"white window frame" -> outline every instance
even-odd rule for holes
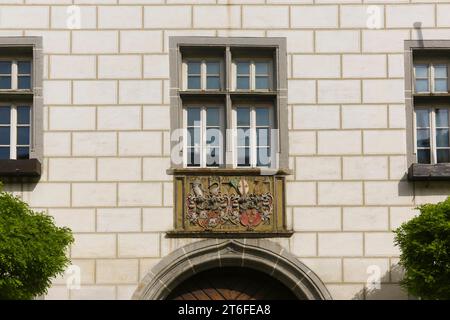
[[[30,103],[26,103],[20,104],[14,103],[8,104],[2,103],[0,106],[5,108],[5,106],[10,108],[10,122],[9,126],[0,124],[0,127],[10,127],[10,145],[0,145],[0,147],[10,147],[10,160],[17,160],[17,147],[29,147],[29,153],[31,153],[32,129],[33,109]],[[17,108],[23,106],[28,106],[30,109],[30,122],[29,126],[30,130],[29,145],[17,145],[17,128],[21,126],[26,126],[24,125],[19,125],[17,122],[18,119],[17,114]]]
[[[269,108],[269,137],[271,154],[274,154],[274,147],[276,147],[272,145],[272,137],[274,126],[274,106],[271,104],[236,104],[232,110],[232,128],[234,132],[232,141],[233,159],[233,168],[258,168],[257,163],[257,151],[258,149],[256,135],[256,108]],[[238,166],[237,137],[237,108],[250,108],[250,166]],[[276,159],[272,159],[270,167],[274,166]],[[261,167],[267,168],[267,166],[263,166]]]
[[[224,139],[225,135],[224,133],[225,127],[225,117],[224,106],[219,104],[188,104],[183,106],[183,164],[185,168],[217,168],[224,164],[225,143]],[[207,110],[213,108],[219,108],[219,122],[220,126],[221,138],[219,142],[219,166],[207,166],[207,157],[206,128]],[[187,122],[188,114],[187,110],[190,108],[199,108],[200,110],[200,166],[188,166],[188,151]]]
[[[258,92],[271,91],[273,90],[273,63],[272,59],[268,58],[235,58],[232,63],[232,85],[233,91],[254,91]],[[249,89],[241,89],[237,88],[237,62],[250,62],[250,80]],[[268,85],[269,83],[268,89],[256,89],[256,68],[254,64],[258,62],[268,62]]]
[[[182,76],[183,74],[182,85],[183,83],[182,89],[185,91],[220,91],[224,89],[224,70],[223,59],[219,58],[187,58],[183,60],[182,67]],[[219,68],[220,75],[219,73],[220,89],[207,89],[207,68],[206,64],[210,62],[219,62]],[[192,89],[188,88],[188,62],[200,62],[200,89]]]
[[[0,91],[32,91],[33,85],[33,63],[32,59],[27,58],[13,57],[9,58],[7,57],[1,57],[0,61],[4,61],[11,62],[11,88],[5,89],[1,89],[0,87]],[[26,62],[30,62],[31,67],[30,74],[20,74],[23,75],[29,75],[30,77],[30,88],[26,89],[19,89],[18,86],[18,79],[19,75],[18,70],[18,62],[22,62],[22,61]]]
[[[429,111],[429,117],[430,139],[430,164],[437,164],[437,149],[445,149],[450,150],[450,147],[437,147],[436,144],[436,109],[447,109],[449,116],[449,126],[450,124],[450,106],[429,106],[431,107],[423,106],[418,106],[414,108],[414,150],[416,158],[416,162],[418,162],[418,154],[417,150],[419,149],[417,145],[417,121],[416,110],[425,110]]]
[[[418,94],[429,94],[433,93],[442,94],[449,93],[449,64],[446,62],[435,61],[437,62],[428,63],[426,62],[418,62],[414,64],[413,69],[413,76],[414,74],[413,80],[413,84],[414,92]],[[444,64],[447,68],[447,91],[436,91],[435,88],[435,67],[438,66],[443,66]],[[427,66],[427,68],[428,74],[427,72],[428,88],[429,90],[425,92],[418,92],[416,86],[416,79],[417,81],[416,72],[416,66]],[[424,78],[418,78],[421,79],[426,79]],[[444,79],[442,78],[437,78],[440,79]]]

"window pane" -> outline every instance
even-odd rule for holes
[[[237,74],[243,74],[247,75],[250,74],[250,63],[248,62],[239,62],[236,64],[237,68]]]
[[[238,128],[237,131],[237,145],[240,146],[250,146],[250,129]]]
[[[269,108],[256,108],[256,125],[259,126],[269,126],[270,124]]]
[[[435,74],[435,78],[447,78],[447,66],[445,65],[436,65],[434,66]]]
[[[29,159],[29,147],[17,147],[17,159]]]
[[[9,76],[0,76],[0,89],[11,89],[11,77]]]
[[[29,76],[19,76],[18,79],[18,89],[30,89],[31,87],[31,77]]]
[[[418,163],[429,164],[430,162],[430,151],[429,149],[425,150],[421,149],[423,150],[417,150],[417,153]]]
[[[10,159],[10,148],[8,147],[0,147],[0,159]]]
[[[416,78],[428,78],[428,65],[416,65],[415,68],[415,74]]]
[[[429,89],[428,80],[422,79],[424,80],[416,80],[416,92],[429,92]]]
[[[212,74],[216,75],[220,74],[220,63],[218,62],[207,62],[206,65],[207,74]]]
[[[199,75],[201,72],[201,63],[199,62],[188,62],[188,74],[194,74]]]
[[[238,148],[237,151],[237,162],[238,166],[249,166],[250,164],[250,153],[249,148]]]
[[[249,126],[250,124],[250,108],[237,108],[237,125],[240,126]]]
[[[439,147],[450,147],[449,142],[449,129],[436,129],[436,146]]]
[[[220,77],[218,76],[208,76],[207,79],[206,88],[209,89],[220,89]]]
[[[257,151],[257,166],[270,166],[271,163],[270,158],[270,148],[258,148]]]
[[[10,127],[0,127],[0,145],[10,145]]]
[[[220,164],[220,149],[218,148],[208,148],[207,151],[206,165],[209,166],[219,166]]]
[[[429,121],[429,110],[425,109],[417,109],[416,112],[416,123],[417,127],[428,127],[430,126]]]
[[[31,74],[31,62],[29,61],[19,61],[18,64],[18,73],[21,74]]]
[[[249,89],[250,87],[250,78],[247,76],[238,76],[237,79],[237,89]]]
[[[199,149],[197,148],[189,148],[188,150],[187,165],[190,166],[200,166],[200,156]]]
[[[430,145],[430,133],[428,129],[418,129],[417,132],[417,147],[429,147]]]
[[[435,92],[447,92],[448,90],[447,79],[438,79],[440,80],[435,80],[435,89],[434,87]]]
[[[269,130],[268,128],[258,128],[256,129],[257,141],[257,146],[268,146],[270,145]]]
[[[219,129],[215,128],[207,128],[206,133],[206,141],[207,145],[218,146],[220,145],[221,137],[221,133]]]
[[[0,74],[11,74],[11,70],[12,62],[10,61],[0,61]]]
[[[197,128],[188,128],[187,135],[187,145],[190,146],[196,146],[200,145],[200,128],[196,127]]]
[[[270,78],[266,77],[257,76],[255,80],[255,88],[258,89],[269,89],[269,79]]]
[[[220,114],[219,116],[220,111],[219,108],[210,108],[208,109],[207,110],[207,121],[206,125],[209,126],[219,126],[220,124]]]
[[[188,89],[200,89],[201,87],[201,83],[200,76],[189,76],[188,79]]]
[[[448,109],[436,109],[435,113],[436,115],[436,127],[447,127],[449,126],[448,115]]]
[[[187,114],[188,119],[187,124],[189,126],[200,126],[200,108],[188,108],[187,110],[188,116]]]
[[[17,120],[18,124],[30,124],[30,107],[26,106],[19,106],[21,107],[17,107]]]
[[[441,148],[441,150],[437,150],[437,163],[446,163],[450,162],[450,150],[446,149],[442,150]]]
[[[256,62],[255,65],[255,71],[258,76],[258,74],[267,75],[269,72],[269,63],[267,62]]]
[[[10,124],[10,107],[6,107],[2,106],[1,108],[0,106],[0,124]]]
[[[30,128],[28,127],[18,127],[17,130],[17,144],[20,145],[29,145],[30,139]]]

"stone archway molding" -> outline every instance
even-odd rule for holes
[[[132,299],[139,300],[154,300],[165,299],[174,288],[189,277],[202,271],[220,267],[243,267],[261,271],[273,277],[292,290],[298,299],[319,300],[331,300],[332,298],[325,286],[315,273],[277,243],[263,239],[208,239],[189,244],[174,251],[164,258],[142,279],[133,295]]]

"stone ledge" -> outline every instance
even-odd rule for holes
[[[24,159],[22,160],[0,160],[0,177],[39,177],[41,174],[41,164],[38,159]]]
[[[432,164],[423,164],[415,163],[410,166],[408,173],[408,179],[414,181],[426,180],[445,181],[445,180],[450,181],[450,163],[443,163],[431,165]]]
[[[216,238],[220,239],[253,238],[272,238],[285,237],[287,238],[292,236],[294,232],[286,230],[287,231],[262,232],[230,232],[210,231],[212,232],[204,231],[170,231],[166,233],[167,238]]]

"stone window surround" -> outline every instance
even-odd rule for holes
[[[41,164],[43,157],[43,66],[43,44],[42,37],[30,36],[25,36],[21,37],[0,37],[0,48],[9,48],[13,51],[17,48],[28,48],[32,50],[32,92],[27,94],[32,94],[32,109],[30,151],[30,159],[22,160],[0,160],[0,176],[40,176],[41,170]],[[17,100],[17,94],[5,91],[2,95],[2,101],[13,101]]]
[[[275,51],[274,62],[276,73],[274,80],[276,96],[276,117],[277,121],[276,126],[279,130],[279,143],[278,150],[279,154],[278,169],[287,170],[289,166],[288,153],[288,130],[287,125],[288,121],[287,96],[287,65],[286,38],[276,37],[265,38],[261,37],[212,37],[190,36],[175,36],[169,38],[170,80],[170,105],[171,131],[183,128],[182,113],[183,105],[180,93],[182,86],[182,67],[183,59],[180,47],[210,47],[208,48],[220,47],[225,48],[225,56],[226,74],[231,75],[232,73],[231,48],[266,49],[272,49]],[[231,87],[231,77],[227,76],[228,81],[225,85],[226,103],[226,128],[231,127],[232,119],[232,102],[230,97]],[[226,167],[232,167],[232,160],[231,151],[226,144]],[[177,164],[171,161],[171,169],[179,169],[183,168],[183,164]],[[171,151],[177,146],[178,141],[171,141]]]
[[[405,97],[406,119],[407,155],[408,177],[411,180],[450,180],[450,163],[432,164],[420,164],[416,163],[416,155],[414,152],[415,148],[414,133],[415,124],[414,123],[414,90],[413,67],[414,63],[413,56],[414,51],[421,50],[450,50],[450,40],[405,40],[404,45],[405,86]],[[450,94],[445,94],[446,98],[450,98]]]

